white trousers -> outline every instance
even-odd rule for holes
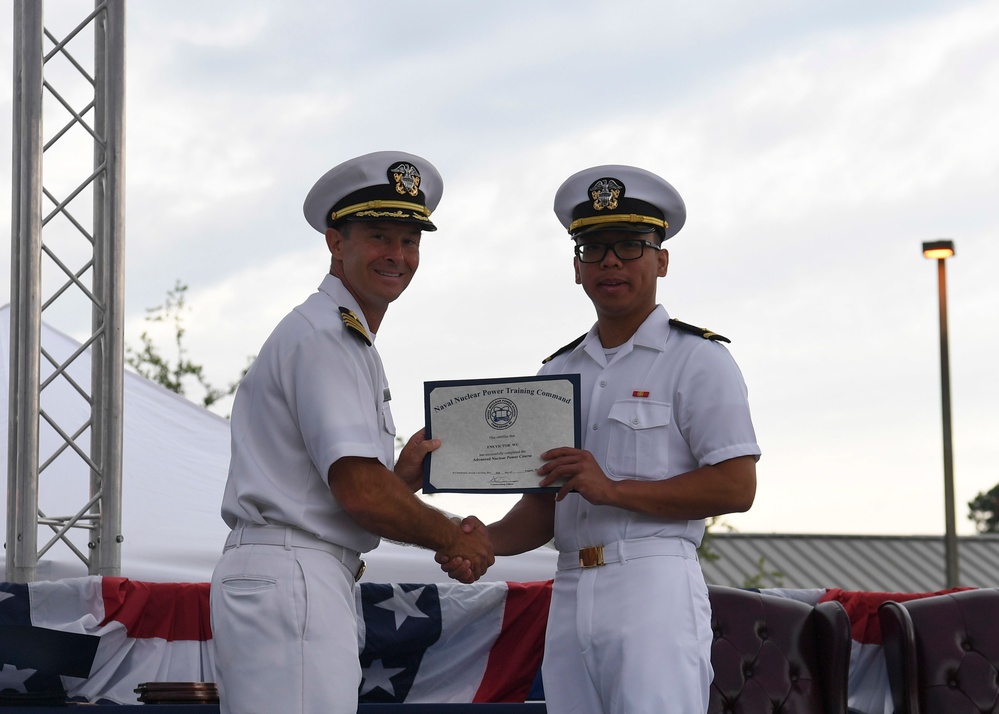
[[[333,555],[309,548],[246,544],[226,550],[213,573],[210,595],[217,686],[220,692],[220,714],[356,714],[360,674],[353,574]]]
[[[560,569],[555,577],[542,671],[548,714],[694,714],[707,711],[709,690],[713,675],[710,660],[712,637],[707,589],[696,557],[681,555],[658,555],[631,559],[586,569]]]

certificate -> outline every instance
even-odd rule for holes
[[[579,374],[484,380],[433,381],[425,383],[426,438],[440,438],[441,448],[429,454],[424,464],[424,492],[512,493],[557,490],[557,485],[540,488],[537,470],[544,463],[539,454],[561,446],[580,447],[580,423]]]

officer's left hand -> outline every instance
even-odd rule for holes
[[[612,503],[612,495],[615,482],[607,477],[590,451],[566,447],[561,447],[541,453],[541,458],[547,462],[536,471],[543,477],[538,486],[546,487],[561,479],[567,480],[556,495],[556,501],[560,501],[571,492],[577,492],[593,505],[606,505]]]
[[[421,429],[412,436],[401,451],[396,463],[394,472],[407,486],[414,493],[422,487],[423,475],[423,461],[426,455],[439,448],[441,444],[440,439],[424,439],[426,429]]]

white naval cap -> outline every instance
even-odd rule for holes
[[[683,226],[686,216],[685,204],[677,191],[664,179],[644,169],[621,165],[603,165],[579,171],[567,179],[556,192],[554,210],[559,220],[573,238],[596,231],[621,230],[647,233],[655,231],[665,240],[676,234]]]
[[[387,220],[412,222],[418,224],[424,232],[437,230],[429,217],[438,204],[443,193],[443,180],[437,169],[425,159],[412,154],[396,151],[381,151],[360,156],[337,165],[319,178],[306,197],[303,208],[305,216],[310,225],[322,234],[340,220]]]

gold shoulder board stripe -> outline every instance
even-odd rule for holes
[[[370,337],[363,324],[355,314],[347,308],[341,306],[339,308],[343,322],[347,328],[362,340],[370,347],[372,344]]]
[[[564,346],[560,348],[554,353],[543,360],[541,364],[545,364],[558,356],[577,347],[583,340],[586,336],[586,332],[583,335]]]
[[[674,319],[669,320],[670,325],[682,331],[699,336],[705,339],[730,343],[730,339],[707,329],[699,327]]]

